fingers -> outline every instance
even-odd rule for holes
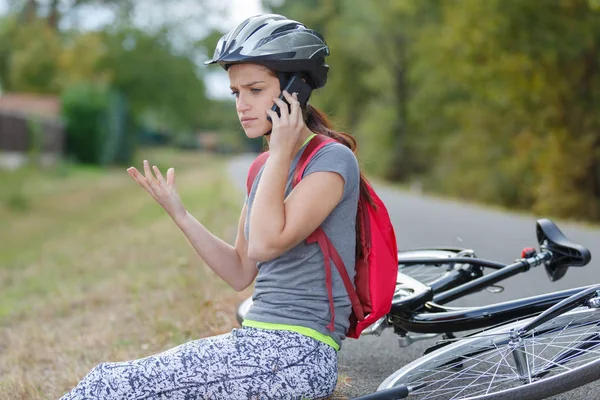
[[[153,170],[155,175],[156,175],[157,181],[158,184],[162,184],[166,183],[160,171],[157,166],[153,166]]]
[[[146,190],[151,193],[152,193],[152,191],[147,182],[144,176],[134,167],[131,167],[127,169],[128,174],[141,186]]]
[[[174,168],[169,168],[167,172],[167,184],[172,187],[175,186],[175,173]]]
[[[149,164],[145,159],[144,164],[144,170],[145,176],[140,173],[135,167],[131,167],[127,169],[128,174],[137,182],[142,186],[147,187],[152,182],[157,185],[166,184],[173,186],[175,182],[174,168],[169,168],[167,172],[167,177],[166,182],[162,174],[157,166],[152,167],[153,174],[149,168]],[[156,178],[153,176],[156,175]]]
[[[286,125],[289,119],[289,112],[290,114],[289,106],[282,100],[277,97],[273,98],[274,103],[278,105],[279,107],[280,112],[279,121],[281,124]],[[271,114],[273,122],[274,120]]]
[[[147,181],[150,184],[151,188],[153,184],[157,183],[156,179],[155,178],[150,169],[150,168],[149,164],[147,160],[143,160],[143,165],[145,177]]]
[[[300,104],[297,98],[297,93],[293,93],[293,95],[284,90],[283,93],[284,96],[290,105],[289,120],[291,124],[296,124],[299,122],[299,118],[302,114]]]
[[[166,183],[158,167],[153,166],[151,171],[148,161],[144,159],[143,164],[144,174],[139,173],[136,168],[130,167],[127,171],[132,178],[145,189],[151,194],[155,193],[159,190],[160,186]],[[174,175],[172,179],[174,180]],[[152,172],[153,169],[154,175]],[[155,178],[154,173],[156,176]]]
[[[284,90],[282,93],[285,98],[290,105],[289,105],[281,99],[277,98],[273,98],[274,103],[278,105],[280,110],[280,117],[275,119],[276,113],[267,109],[267,113],[271,118],[274,128],[279,125],[298,125],[302,119],[302,113],[300,105],[297,99],[297,93],[291,94]]]
[[[276,112],[272,111],[271,109],[267,109],[266,112],[267,114],[270,118],[273,128],[275,128],[279,126],[279,118]]]

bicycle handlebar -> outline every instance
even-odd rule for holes
[[[355,398],[350,400],[397,400],[407,398],[410,392],[408,387],[404,385],[401,386],[372,393]]]
[[[462,257],[443,259],[430,258],[412,259],[401,262],[404,264],[453,264],[457,263],[484,266],[491,265],[496,271],[490,274],[477,278],[471,277],[464,282],[459,274],[450,279],[455,279],[457,284],[451,288],[445,285],[441,291],[437,286],[435,281],[426,289],[423,284],[415,286],[418,290],[412,295],[393,302],[393,308],[398,309],[413,310],[432,300],[438,304],[444,304],[501,281],[519,273],[527,271],[530,268],[551,260],[553,254],[548,251],[543,251],[535,255],[526,259],[518,259],[515,263],[508,265],[503,265],[502,268],[494,268],[502,264],[486,260],[474,258]],[[436,288],[435,292],[431,288]]]

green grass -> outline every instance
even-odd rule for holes
[[[129,177],[124,167],[107,169],[67,165],[49,170],[26,168],[14,172],[0,171],[0,296],[0,399],[25,400],[58,399],[100,362],[136,359],[163,351],[188,341],[230,331],[235,325],[235,308],[240,301],[250,295],[251,289],[238,293],[228,286],[201,261],[180,231],[157,203]],[[203,153],[164,150],[145,150],[134,164],[139,169],[143,157],[160,167],[164,175],[168,167],[175,167],[178,193],[189,211],[212,232],[230,243],[234,241],[244,194],[229,183],[225,167],[227,159]],[[351,386],[351,380],[340,375],[337,387]],[[331,399],[344,398],[338,392]]]
[[[183,235],[158,204],[128,176],[124,168],[104,169],[66,165],[46,171],[27,168],[14,172],[0,171],[0,183],[3,187],[0,200],[0,399],[56,399],[73,386],[95,365],[103,361],[133,359],[156,353],[190,340],[229,331],[235,324],[235,305],[250,292],[237,293],[223,282],[200,260]],[[229,242],[233,241],[244,194],[228,183],[224,159],[201,153],[160,150],[142,154],[165,171],[168,166],[175,166],[178,192],[189,211],[211,231]]]

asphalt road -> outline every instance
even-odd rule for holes
[[[395,228],[399,249],[436,246],[455,246],[474,249],[478,257],[508,263],[520,256],[523,247],[538,247],[535,232],[535,220],[544,216],[512,213],[462,202],[424,196],[418,193],[376,186],[376,190],[386,205]],[[427,346],[433,344],[431,340],[418,342],[407,348],[399,348],[396,336],[388,329],[381,337],[365,336],[357,340],[349,339],[345,341],[339,356],[339,373],[348,377],[341,386],[342,394],[352,397],[374,391],[382,380],[399,368],[420,356]],[[471,306],[488,304],[600,282],[598,271],[600,256],[600,229],[554,220],[569,239],[590,249],[593,261],[585,267],[570,268],[565,277],[557,282],[550,282],[544,269],[540,267],[510,278],[502,283],[505,289],[502,293],[494,294],[484,291],[469,296],[450,305]],[[229,165],[229,172],[234,183],[244,190],[247,171],[252,160],[252,154],[234,158]],[[556,400],[584,400],[600,398],[600,384],[594,383],[560,396],[552,397]]]

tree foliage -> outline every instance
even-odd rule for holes
[[[270,10],[301,21],[324,34],[331,48],[329,81],[326,89],[314,96],[314,102],[333,115],[341,127],[357,135],[365,167],[394,179],[422,181],[427,188],[461,197],[532,210],[537,213],[600,220],[600,79],[600,3],[596,0],[542,0],[534,2],[525,0],[407,0],[362,2],[357,0],[296,2],[262,1]]]
[[[140,7],[153,5],[157,8],[180,5],[181,0],[152,1],[130,0],[53,0],[49,1],[27,0],[16,0],[11,3],[12,12],[0,20],[0,84],[3,90],[12,91],[59,94],[71,87],[85,82],[104,84],[125,95],[132,112],[137,116],[155,114],[154,121],[163,128],[168,126],[171,132],[190,132],[202,126],[205,116],[201,111],[207,104],[204,81],[197,60],[204,47],[184,30],[189,17],[196,16],[198,24],[211,13],[199,2],[189,15],[176,19],[166,16],[151,28],[134,23],[133,16]],[[80,30],[76,24],[65,29],[61,23],[62,18],[74,19],[79,8],[92,5],[105,7],[113,11],[115,18],[114,23],[99,30]],[[205,15],[197,16],[199,10],[207,11]]]

